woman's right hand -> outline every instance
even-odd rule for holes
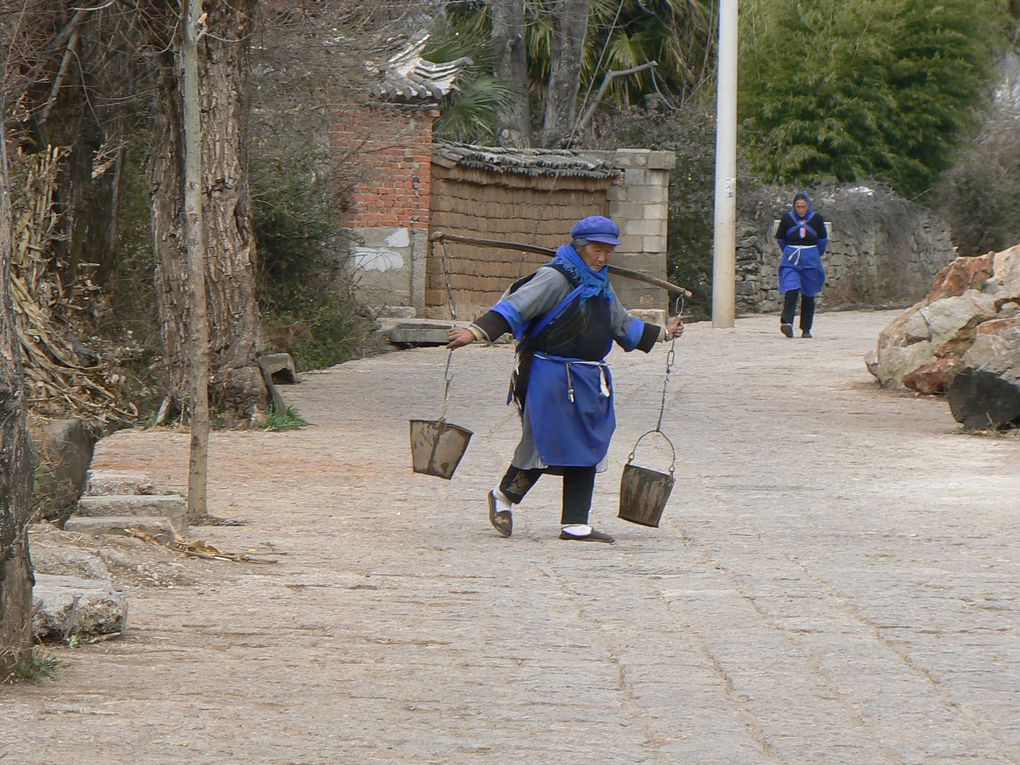
[[[452,327],[448,332],[448,342],[447,347],[453,349],[465,346],[474,342],[476,338],[472,331],[464,327]]]

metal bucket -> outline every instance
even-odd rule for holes
[[[411,419],[410,424],[410,440],[413,472],[451,479],[464,454],[473,433],[468,429],[448,423],[444,420],[425,420]]]
[[[672,443],[661,431],[656,430],[647,432],[641,436],[629,456],[621,478],[619,518],[636,524],[657,528],[674,484],[675,450]],[[631,464],[638,445],[643,438],[652,433],[658,433],[669,443],[673,456],[668,474]]]

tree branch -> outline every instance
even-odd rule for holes
[[[611,82],[611,80],[621,76],[625,76],[656,67],[657,61],[650,61],[640,65],[627,69],[607,72],[589,107],[578,121],[573,134],[575,134],[583,130],[594,114],[601,100],[604,96]]]
[[[75,54],[79,38],[79,29],[86,13],[92,9],[79,8],[65,30],[61,33],[62,37],[66,31],[68,35],[67,44],[59,69],[52,84],[48,98],[39,116],[39,122],[44,124],[57,99],[72,58]]]

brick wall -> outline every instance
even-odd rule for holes
[[[449,168],[435,164],[433,168],[433,187],[430,234],[439,231],[496,240],[504,240],[555,248],[567,242],[569,229],[580,217],[608,213],[607,191],[614,181],[572,177],[532,176],[490,172],[457,166]],[[459,320],[474,319],[495,303],[508,285],[549,260],[545,255],[454,243],[447,243],[444,268],[443,246],[434,243],[427,261],[425,292],[426,315],[430,318],[450,318],[446,268],[454,297],[454,309]]]
[[[378,108],[364,107],[351,108],[339,115],[331,136],[334,148],[343,153],[353,153],[357,165],[354,169],[360,179],[352,195],[354,205],[344,224],[351,228],[401,227],[427,229],[431,188],[432,125],[439,114],[436,110],[409,109],[387,104]]]

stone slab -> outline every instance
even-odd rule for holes
[[[127,495],[93,496],[82,497],[77,504],[77,515],[88,517],[100,517],[104,516],[115,517],[131,516],[138,517],[152,516],[168,518],[177,528],[186,528],[187,503],[184,497],[176,494],[166,495]]]
[[[132,495],[155,495],[156,489],[154,481],[146,473],[138,471],[115,471],[89,470],[85,494],[87,496]]]
[[[186,527],[176,528],[169,518],[158,516],[109,516],[95,517],[73,516],[64,523],[64,531],[93,535],[98,535],[114,533],[122,533],[125,529],[136,528],[160,538],[171,539],[176,531],[179,536],[184,534]]]

